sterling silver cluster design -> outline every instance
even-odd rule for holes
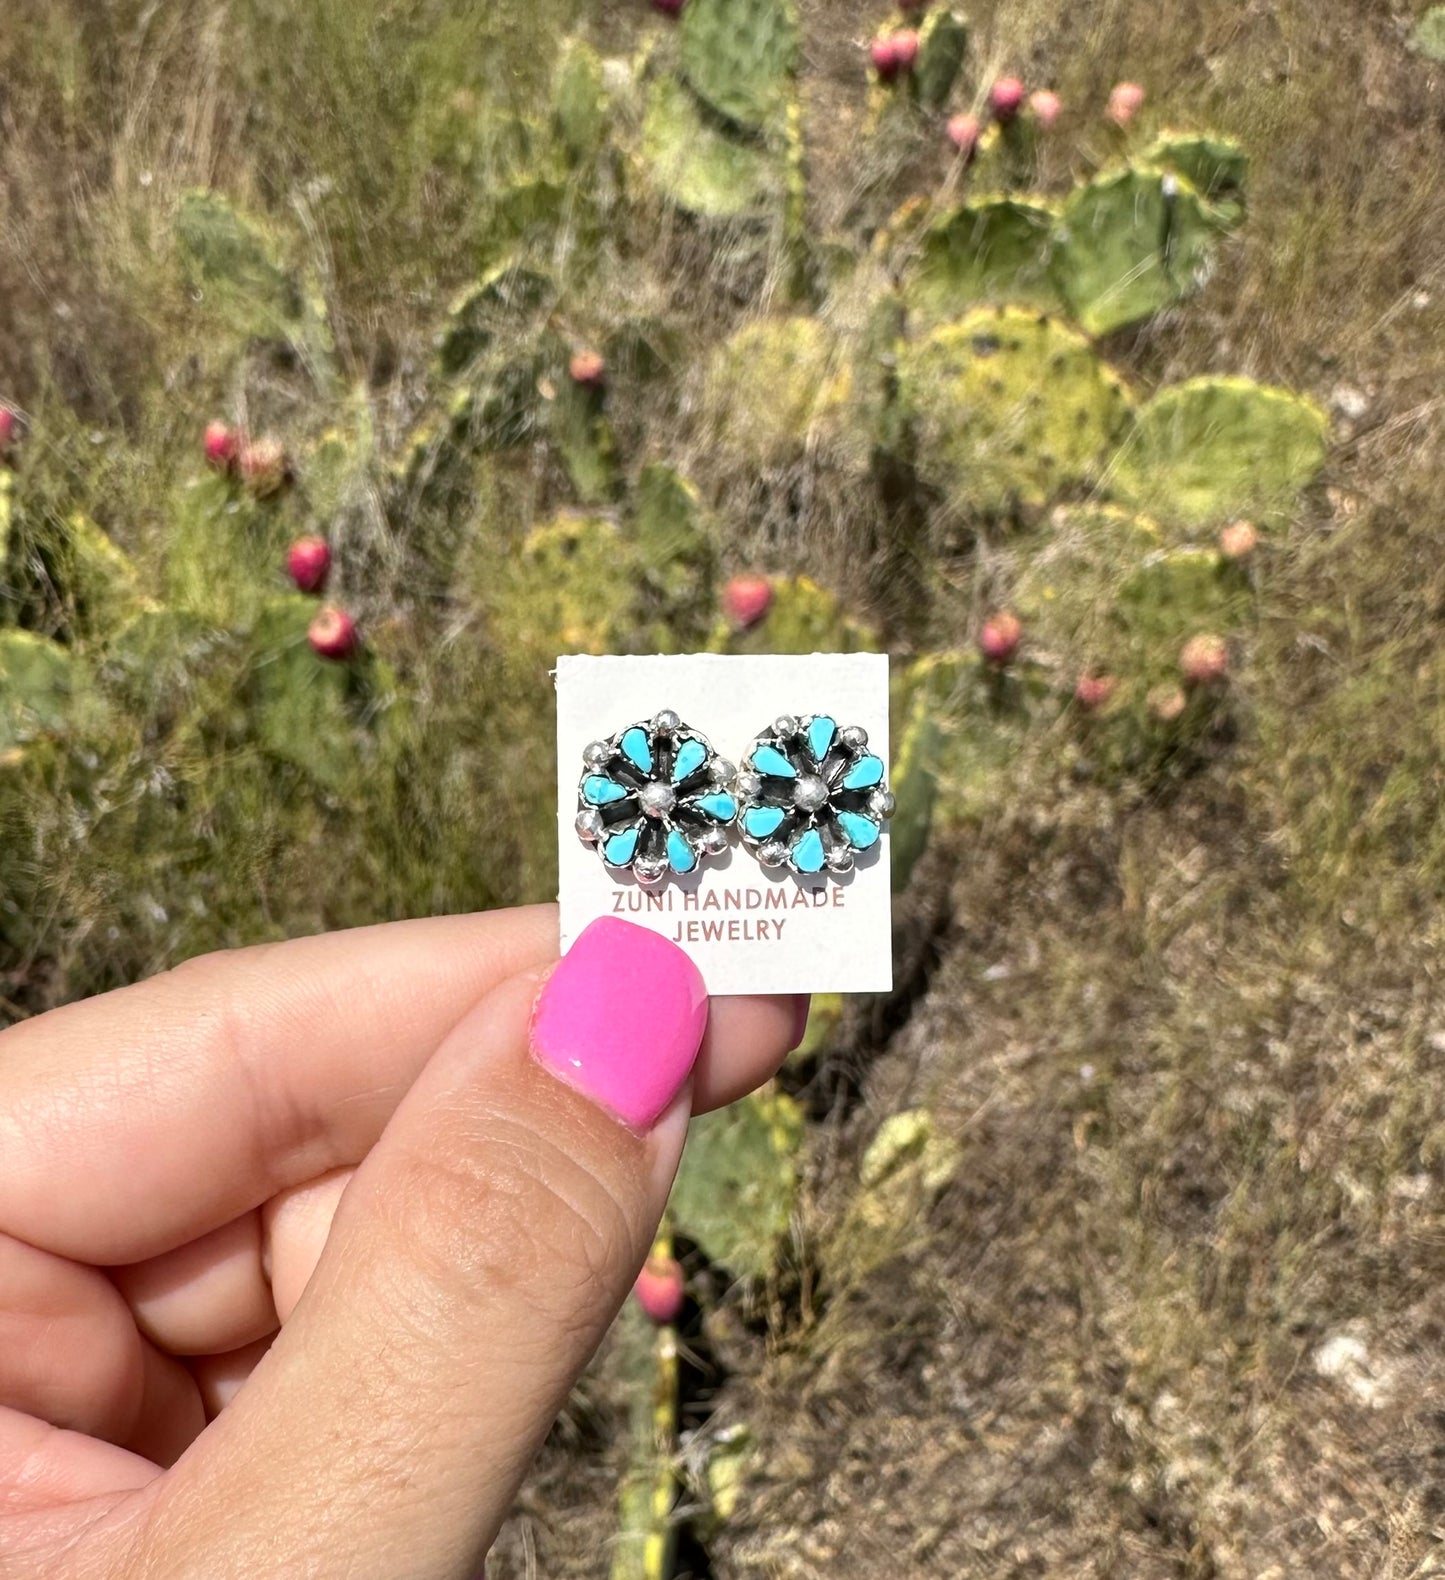
[[[604,863],[618,873],[630,871],[640,884],[650,887],[663,883],[670,874],[689,875],[705,857],[721,855],[729,846],[729,829],[737,816],[737,802],[731,787],[737,769],[717,755],[707,737],[683,722],[673,710],[664,710],[651,719],[628,726],[609,739],[592,742],[583,753],[585,771],[579,784],[576,830],[580,840],[596,848]]]
[[[828,714],[781,716],[755,738],[744,757],[736,782],[742,838],[765,868],[784,867],[806,877],[825,871],[840,875],[852,870],[857,855],[876,846],[884,824],[894,813],[896,802],[886,783],[886,764],[868,749],[868,732],[859,726],[842,727]]]
[[[647,888],[695,871],[705,858],[726,852],[735,821],[745,844],[766,869],[786,868],[801,877],[851,872],[858,854],[874,848],[895,808],[883,760],[868,749],[868,733],[859,726],[840,727],[831,715],[782,716],[753,740],[739,769],[717,755],[707,737],[684,722],[670,709],[586,747],[575,825],[579,839],[595,848],[606,866],[618,874],[629,872]]]

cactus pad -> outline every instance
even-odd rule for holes
[[[68,721],[74,683],[74,666],[69,649],[29,631],[9,630],[0,632],[0,753],[6,753],[41,735],[63,731]]]
[[[1245,515],[1262,523],[1285,514],[1324,466],[1328,427],[1324,413],[1308,399],[1240,378],[1199,378],[1161,391],[1142,408],[1111,472],[1111,491],[1120,499],[1188,528],[1203,528]]]
[[[492,634],[497,645],[524,669],[550,664],[559,653],[625,651],[630,647],[637,590],[636,570],[622,536],[612,521],[587,515],[564,515],[530,532],[517,551],[500,560],[489,551],[477,568],[479,591],[492,614]]]
[[[687,212],[709,219],[739,218],[762,210],[781,188],[778,172],[765,149],[753,142],[730,135],[707,121],[686,87],[666,75],[650,83],[642,133],[642,156],[654,186],[661,196]]]
[[[1142,156],[1146,164],[1184,177],[1202,197],[1212,202],[1228,199],[1242,203],[1248,175],[1248,157],[1235,141],[1205,134],[1166,132],[1159,137]]]
[[[1095,476],[1100,458],[1127,422],[1131,403],[1125,389],[1081,335],[1043,315],[1007,308],[981,309],[905,347],[900,364],[900,395],[915,424],[920,472],[961,506],[990,510],[1044,503],[1064,487],[1087,483]]]
[[[1009,303],[1049,310],[1059,307],[1059,292],[1050,272],[1056,217],[1051,210],[1031,202],[1002,197],[976,201],[952,210],[930,224],[920,238],[917,270],[907,292],[909,302],[925,324],[957,316],[972,307],[991,302]]]
[[[297,595],[274,599],[262,611],[252,631],[251,703],[259,745],[271,756],[301,769],[320,787],[335,793],[359,786],[363,772],[358,731],[347,705],[353,679],[346,665],[323,661],[311,649],[305,635],[318,606],[312,599]]]
[[[714,355],[707,382],[706,402],[720,444],[756,465],[778,464],[792,458],[810,439],[835,435],[840,429],[851,386],[851,377],[830,334],[812,317],[763,319],[742,329]]]
[[[741,1278],[765,1278],[771,1271],[778,1244],[789,1228],[797,1190],[797,1158],[803,1141],[803,1115],[794,1100],[773,1089],[764,1089],[739,1103],[694,1122],[684,1160],[673,1189],[670,1208],[677,1230],[697,1242],[709,1259]]]
[[[1190,182],[1155,171],[1130,168],[1104,175],[1075,190],[1063,207],[1060,244],[1053,258],[1054,281],[1076,320],[1091,334],[1102,335],[1145,318],[1185,298],[1201,285],[1211,269],[1213,248],[1222,224],[1221,214],[1209,209]],[[1165,182],[1172,180],[1177,190],[1170,196]]]
[[[261,222],[243,215],[224,198],[207,190],[193,190],[182,197],[175,221],[176,238],[198,284],[203,289],[220,289],[245,299],[256,309],[268,310],[278,318],[293,318],[302,306],[296,283],[280,260],[280,243]]]
[[[849,652],[877,650],[878,644],[876,634],[849,616],[834,595],[806,577],[773,582],[773,596],[766,619],[746,632],[735,632],[730,625],[720,625],[710,645],[712,650],[744,654],[808,654],[816,652]]]
[[[1437,5],[1426,11],[1417,25],[1411,39],[1411,46],[1414,51],[1433,61],[1445,63],[1445,6]]]
[[[436,340],[438,360],[443,373],[456,374],[468,366],[491,345],[500,325],[537,311],[547,302],[554,289],[549,276],[508,259],[489,270],[478,282],[459,293],[449,308],[446,326]]]
[[[946,103],[966,57],[969,39],[968,27],[962,17],[944,7],[928,13],[919,31],[919,48],[913,72],[913,82],[919,103],[930,109],[941,109]]]
[[[606,112],[602,61],[596,52],[579,40],[573,39],[566,43],[560,53],[553,79],[553,116],[558,133],[570,157],[577,161],[589,159],[596,153],[605,136]]]
[[[797,25],[792,0],[686,0],[680,27],[683,68],[688,84],[715,112],[749,130],[758,131],[770,124],[781,110],[797,57]]]

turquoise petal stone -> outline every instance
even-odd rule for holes
[[[669,862],[674,871],[680,874],[690,873],[698,864],[698,857],[686,838],[678,830],[674,830],[668,835],[667,850]]]
[[[762,746],[753,754],[752,765],[758,773],[769,776],[793,779],[797,777],[797,771],[784,754],[773,746]]]
[[[880,827],[859,814],[848,812],[838,812],[837,820],[851,846],[858,850],[867,850],[877,842],[880,836]]]
[[[674,762],[671,775],[673,783],[681,783],[702,767],[707,758],[706,748],[697,740],[688,740],[680,747]]]
[[[792,849],[792,860],[799,871],[810,874],[820,872],[826,864],[825,850],[820,835],[816,829],[809,829]]]
[[[832,744],[837,731],[836,721],[826,716],[816,716],[809,726],[807,738],[810,752],[815,762],[821,764]]]
[[[885,766],[881,759],[873,755],[865,755],[856,763],[843,780],[843,788],[850,790],[862,790],[871,788],[881,783],[884,776]]]
[[[761,840],[770,837],[784,821],[785,809],[773,807],[757,807],[751,809],[744,815],[743,822],[744,829],[750,837]]]
[[[651,774],[653,767],[653,756],[647,731],[640,727],[633,727],[624,733],[619,743],[620,749],[625,757],[643,774]]]
[[[729,822],[737,815],[737,803],[733,796],[724,792],[716,792],[698,799],[695,804],[705,814],[723,823]]]
[[[637,827],[615,834],[607,840],[603,848],[604,859],[610,865],[624,867],[631,863],[636,853],[641,832]]]
[[[583,799],[593,806],[604,806],[624,799],[629,792],[625,788],[609,778],[599,775],[591,775],[584,780],[582,788]]]

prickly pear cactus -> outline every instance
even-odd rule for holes
[[[710,1259],[740,1278],[765,1279],[772,1270],[778,1244],[789,1229],[797,1191],[797,1160],[803,1139],[802,1114],[794,1100],[771,1087],[695,1122],[669,1205],[676,1229],[696,1242]]]
[[[1050,268],[1056,241],[1057,212],[1039,203],[1010,197],[980,198],[947,212],[929,224],[918,241],[917,263],[906,290],[920,326],[954,317],[984,303],[1009,303],[1052,312],[1061,306],[1058,288]]]
[[[991,511],[1045,503],[1066,487],[1084,485],[1098,478],[1102,458],[1128,421],[1131,403],[1124,386],[1080,334],[1041,314],[1007,308],[978,310],[907,345],[899,361],[900,398],[916,427],[918,467],[926,480],[943,490],[957,507]]]
[[[596,52],[578,39],[570,39],[559,53],[553,79],[553,113],[556,129],[570,159],[579,163],[594,156],[605,140],[607,109],[602,61]]]
[[[437,361],[442,373],[453,375],[463,371],[491,346],[500,330],[542,310],[556,291],[550,276],[513,259],[497,264],[456,296],[448,311],[446,322],[437,339]]]
[[[969,36],[967,24],[962,17],[944,7],[929,11],[919,31],[919,47],[913,73],[913,83],[919,104],[931,110],[941,109],[947,102],[967,55]]]
[[[475,571],[478,598],[490,612],[490,633],[497,648],[520,668],[545,671],[561,653],[601,653],[630,650],[634,642],[636,585],[635,569],[622,534],[612,520],[585,514],[565,514],[533,530],[515,552],[500,561],[490,548],[480,551]]]
[[[688,0],[682,13],[680,30],[683,71],[690,88],[718,114],[753,132],[763,130],[781,113],[795,65],[798,45],[797,22],[792,0]]]
[[[1248,174],[1248,158],[1244,150],[1232,140],[1206,134],[1183,132],[1165,132],[1143,153],[1142,164],[1183,177],[1216,212],[1225,226],[1231,228],[1242,222]]]
[[[850,368],[826,329],[813,317],[762,319],[743,328],[715,354],[707,378],[706,403],[718,444],[745,461],[757,466],[778,465],[795,457],[807,444],[840,436],[851,390]]]
[[[1194,293],[1209,275],[1216,238],[1228,222],[1223,211],[1209,209],[1196,189],[1182,177],[1153,170],[1127,168],[1099,177],[1077,189],[1064,203],[1059,243],[1052,264],[1056,285],[1074,317],[1090,334],[1102,335],[1150,316]]]
[[[777,162],[761,144],[727,134],[706,121],[702,110],[685,85],[664,74],[649,84],[642,134],[641,157],[657,192],[680,209],[705,219],[732,220],[764,213],[782,190],[782,173]]]
[[[1326,416],[1313,402],[1284,390],[1257,385],[1243,378],[1200,378],[1163,389],[1141,408],[1111,471],[1111,489],[1118,498],[1187,529],[1217,526],[1242,515],[1265,523],[1285,516],[1324,467],[1328,428]]]
[[[775,581],[771,603],[765,620],[741,633],[725,623],[717,626],[709,650],[745,654],[808,654],[816,652],[848,652],[877,650],[877,635],[848,614],[835,596],[807,577]]]
[[[41,736],[63,732],[67,728],[78,681],[70,650],[31,632],[16,630],[0,631],[0,754],[8,753]]]
[[[276,598],[263,609],[251,633],[250,705],[259,744],[271,756],[301,769],[322,788],[337,793],[360,786],[363,765],[362,740],[349,701],[355,678],[345,664],[319,662],[306,641],[307,627],[317,612],[314,600],[298,596]]]

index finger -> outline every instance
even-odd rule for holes
[[[140,984],[60,1009],[0,1033],[0,1231],[76,1260],[111,1266],[145,1260],[210,1231],[290,1187],[363,1158],[427,1059],[470,1008],[501,980],[550,965],[556,954],[556,908],[542,907],[396,923],[207,956]],[[785,1053],[793,1032],[792,1000],[722,1000],[708,1036],[748,1044],[744,1079],[762,1081]],[[740,1094],[709,1086],[706,1044],[697,1070],[699,1109]]]

